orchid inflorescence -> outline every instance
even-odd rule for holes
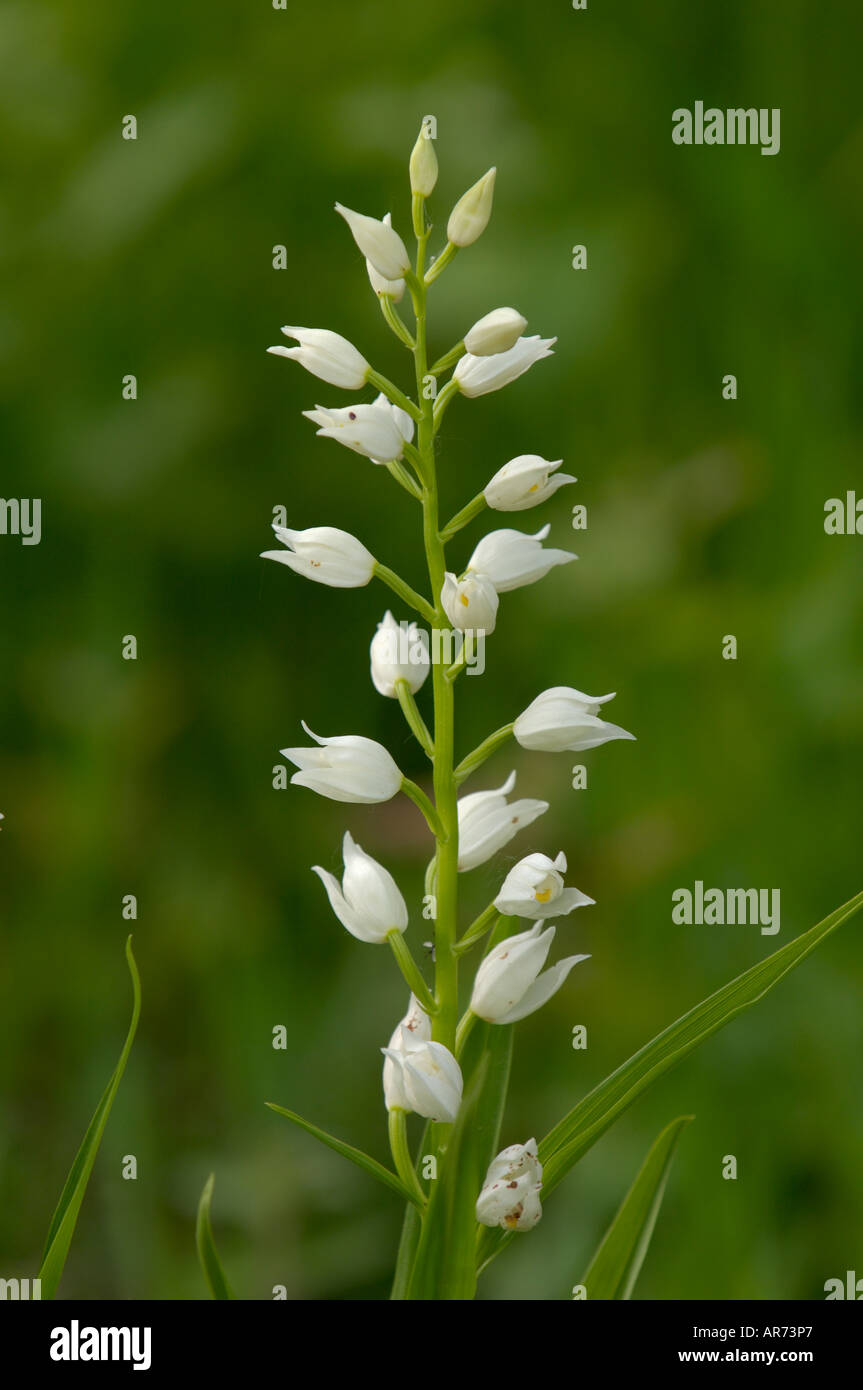
[[[456,345],[430,366],[427,353],[427,300],[431,287],[457,254],[478,240],[491,216],[496,170],[491,168],[457,203],[447,222],[447,243],[437,259],[426,259],[431,228],[425,208],[438,174],[433,140],[424,124],[409,161],[416,263],[387,215],[379,220],[335,204],[362,255],[385,321],[414,359],[415,400],[373,368],[352,343],[331,330],[286,326],[282,331],[296,345],[270,347],[334,388],[378,390],[375,400],[303,411],[321,438],[332,439],[387,470],[420,505],[431,598],[422,597],[350,534],[327,525],[300,530],[274,525],[280,547],[263,555],[331,588],[362,587],[378,577],[422,621],[463,641],[462,659],[445,663],[416,619],[399,624],[388,609],[370,643],[371,678],[379,694],[396,700],[433,768],[433,796],[405,777],[386,747],[361,735],[322,736],[302,725],[315,744],[281,750],[297,768],[291,780],[335,801],[378,804],[404,792],[423,811],[436,843],[426,874],[427,901],[434,903],[434,982],[430,986],[404,938],[410,913],[392,874],[344,833],[342,880],[316,865],[335,917],[360,942],[389,944],[410,991],[408,1008],[383,1051],[383,1087],[395,1173],[411,1205],[399,1260],[401,1297],[446,1296],[447,1280],[429,1272],[459,1251],[462,1263],[472,1263],[476,1224],[512,1232],[529,1230],[541,1219],[542,1168],[534,1139],[494,1154],[507,1082],[487,1076],[497,1047],[489,1035],[529,1016],[555,995],[583,954],[572,954],[545,968],[557,929],[548,921],[594,901],[564,880],[567,858],[531,852],[508,871],[492,904],[458,935],[458,875],[486,862],[549,808],[545,800],[513,799],[515,772],[497,789],[457,794],[464,783],[511,737],[525,750],[579,751],[632,735],[600,716],[611,695],[591,696],[567,686],[551,687],[457,764],[454,757],[454,694],[467,654],[495,631],[501,594],[532,583],[577,557],[546,545],[548,524],[531,535],[515,529],[493,530],[478,542],[461,574],[447,567],[446,546],[486,509],[516,513],[539,505],[577,479],[558,471],[562,462],[527,453],[504,462],[483,490],[444,526],[439,515],[435,438],[453,396],[475,397],[501,389],[551,353],[556,339],[525,335],[527,320],[512,307],[496,308],[479,319]],[[495,1087],[500,1091],[497,1123],[489,1127],[472,1163],[466,1161],[464,1129]],[[459,1019],[459,969],[464,956],[487,940],[466,1011]],[[415,1158],[410,1153],[405,1118],[413,1111],[431,1123]],[[428,728],[414,697],[432,673],[434,722]],[[396,307],[408,293],[414,321],[409,326]]]

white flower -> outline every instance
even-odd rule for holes
[[[580,906],[593,904],[594,900],[574,888],[565,888],[563,877],[567,867],[566,856],[561,852],[554,861],[542,853],[533,853],[520,860],[508,873],[493,904],[501,914],[536,919],[567,914]]]
[[[481,631],[489,635],[494,631],[499,601],[497,592],[489,577],[479,573],[468,573],[461,581],[452,573],[446,572],[441,594],[441,603],[453,627],[461,631]]]
[[[409,164],[410,185],[412,194],[427,197],[433,192],[438,176],[438,163],[433,141],[427,132],[425,125],[423,125],[411,154]]]
[[[467,352],[457,363],[453,376],[463,394],[472,398],[500,389],[519,377],[537,361],[553,354],[551,350],[556,338],[545,340],[537,336],[519,338],[515,345],[507,351],[487,356],[478,356]]]
[[[382,745],[368,738],[351,735],[327,737],[317,736],[303,721],[303,728],[320,746],[316,748],[299,747],[282,749],[281,753],[300,769],[291,778],[292,784],[308,787],[321,795],[340,802],[371,804],[389,800],[401,789],[402,774],[389,753]]]
[[[314,410],[302,412],[304,416],[320,427],[317,431],[318,436],[333,439],[376,462],[383,463],[400,458],[404,450],[405,436],[399,420],[397,420],[387,401],[383,404],[357,404],[341,408],[329,408],[318,405]]]
[[[401,1108],[415,1112],[427,1119],[447,1123],[455,1121],[462,1098],[463,1080],[458,1062],[443,1044],[418,1038],[402,1025],[398,1044],[381,1050],[393,1066],[388,1094],[385,1086],[385,1097],[388,1109]]]
[[[429,672],[430,662],[427,634],[414,623],[397,624],[391,612],[387,610],[370,644],[371,677],[375,688],[383,695],[394,699],[397,695],[395,685],[398,680],[405,680],[411,693],[416,693],[422,686]]]
[[[281,330],[286,336],[296,338],[301,346],[288,348],[281,345],[268,347],[267,351],[272,354],[299,361],[309,372],[332,385],[348,389],[358,389],[365,385],[370,368],[368,363],[351,343],[339,334],[326,330],[284,326]]]
[[[261,556],[285,564],[298,573],[320,583],[339,588],[363,587],[371,581],[376,561],[362,543],[349,533],[333,527],[314,527],[299,531],[275,525],[273,529],[278,540],[286,546],[288,550],[263,552]]]
[[[506,1148],[491,1162],[476,1204],[476,1216],[479,1223],[491,1227],[499,1226],[506,1230],[523,1231],[533,1228],[541,1218],[542,1211],[539,1193],[542,1186],[542,1166],[538,1159],[536,1140],[532,1138],[524,1145],[515,1144]]]
[[[383,944],[391,931],[404,932],[408,923],[408,913],[405,901],[391,874],[356,843],[347,831],[343,840],[344,873],[341,886],[333,874],[318,866],[312,866],[324,885],[331,905],[337,918],[353,936],[362,941]]]
[[[464,343],[467,352],[476,356],[486,356],[505,352],[514,347],[527,325],[527,321],[516,309],[505,307],[491,311],[475,323],[465,336]]]
[[[496,168],[492,167],[462,196],[453,209],[450,215],[447,228],[447,237],[449,242],[459,247],[465,247],[475,242],[485,229],[490,219],[496,173]]]
[[[488,506],[498,511],[518,511],[528,509],[539,504],[555,493],[559,487],[578,481],[574,476],[554,473],[563,460],[549,461],[537,455],[521,455],[510,460],[494,475],[482,493]]]
[[[543,930],[541,922],[536,922],[532,929],[505,939],[482,960],[475,978],[470,1006],[472,1013],[491,1023],[508,1024],[521,1020],[541,1007],[561,986],[574,965],[589,958],[586,954],[568,957],[541,974],[555,934],[555,927],[549,926]]]
[[[366,267],[371,287],[378,296],[388,295],[396,303],[400,301],[404,294],[405,288],[405,282],[403,278],[393,280],[385,278],[376,269],[371,260],[366,257]],[[382,220],[385,227],[391,228],[391,216],[388,211]]]
[[[386,1055],[387,1051],[401,1050],[403,1031],[419,1041],[431,1041],[432,1026],[430,1017],[421,1007],[415,996],[411,993],[407,1013],[394,1030],[387,1049],[383,1066],[383,1086],[387,1110],[398,1108],[409,1110],[409,1106],[402,1082],[402,1068],[391,1060],[390,1056]]]
[[[509,842],[519,830],[530,824],[548,809],[548,802],[530,799],[519,799],[508,805],[506,798],[515,785],[516,775],[514,771],[499,789],[469,794],[458,799],[459,860],[457,869],[465,871],[484,863]]]
[[[410,265],[410,260],[401,236],[386,222],[369,217],[335,203],[336,210],[346,221],[359,249],[380,275],[390,281],[399,280]]]
[[[527,749],[555,752],[564,751],[582,751],[616,739],[634,740],[635,736],[619,726],[603,721],[598,715],[601,705],[614,698],[614,693],[593,697],[569,687],[561,686],[543,691],[514,721],[513,732],[520,745]]]
[[[404,441],[409,443],[413,440],[415,428],[413,419],[407,412],[392,402],[381,392],[372,403],[374,407],[389,411]],[[387,461],[373,458],[372,463],[383,463]]]
[[[478,572],[491,581],[498,593],[509,591],[534,582],[546,575],[552,567],[567,563],[577,558],[572,552],[555,549],[544,549],[541,543],[549,535],[550,525],[546,524],[533,536],[510,529],[503,529],[490,533],[479,542],[468,563],[468,572]]]

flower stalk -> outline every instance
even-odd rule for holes
[[[325,330],[285,329],[300,346],[274,351],[342,389],[376,388],[378,400],[306,411],[321,435],[382,466],[421,507],[423,548],[431,598],[426,598],[349,534],[323,526],[304,531],[274,528],[283,549],[265,554],[302,575],[333,587],[360,588],[376,577],[432,628],[432,636],[386,612],[370,642],[370,675],[379,694],[398,701],[405,721],[431,765],[432,795],[402,772],[383,746],[359,735],[311,736],[316,746],[283,750],[298,768],[291,781],[338,801],[376,803],[402,792],[421,810],[435,842],[425,874],[423,916],[433,921],[433,987],[428,984],[406,938],[411,913],[389,870],[345,833],[343,881],[316,865],[335,916],[359,942],[388,943],[412,997],[384,1052],[383,1086],[394,1167],[409,1204],[398,1260],[394,1298],[472,1298],[477,1278],[477,1224],[527,1231],[542,1215],[537,1195],[541,1171],[533,1140],[495,1155],[509,1075],[513,1023],[535,1011],[561,987],[582,954],[547,964],[556,929],[546,919],[593,901],[564,882],[566,858],[533,853],[513,866],[493,900],[459,936],[459,876],[487,862],[548,809],[546,801],[513,797],[514,771],[500,786],[459,797],[459,787],[513,737],[524,747],[553,750],[585,747],[628,735],[598,718],[605,699],[556,686],[456,761],[455,684],[497,628],[501,594],[536,581],[575,556],[543,546],[548,525],[534,535],[505,528],[482,538],[466,564],[448,563],[447,546],[486,509],[517,511],[537,504],[572,479],[539,455],[522,455],[498,467],[486,487],[441,525],[436,438],[450,403],[500,390],[550,354],[555,339],[522,336],[528,321],[513,307],[492,308],[429,368],[428,302],[430,290],[461,248],[467,251],[482,234],[491,214],[496,172],[492,167],[454,204],[443,251],[430,263],[427,203],[439,173],[432,138],[423,127],[410,159],[411,217],[417,247],[413,264],[388,212],[382,221],[336,204],[362,254],[386,324],[411,355],[416,399],[376,369],[346,340]],[[460,998],[460,962],[488,936],[466,1010]],[[428,1121],[417,1156],[411,1157],[405,1117],[413,1111]],[[431,669],[432,719],[427,724],[416,698]],[[414,313],[412,332],[394,305],[407,293]],[[427,1195],[417,1173],[427,1158],[436,1168]],[[535,922],[519,932],[520,915]]]

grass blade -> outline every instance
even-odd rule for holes
[[[863,907],[863,891],[819,923],[714,993],[663,1031],[601,1083],[558,1124],[540,1144],[539,1153],[544,1166],[543,1187],[546,1196],[632,1102],[660,1076],[734,1018],[764,997],[781,979],[804,960],[828,936]],[[489,1231],[483,1234],[478,1251],[478,1268],[483,1269],[513,1237],[501,1231]]]
[[[418,1205],[418,1200],[415,1195],[396,1174],[362,1151],[336,1138],[304,1118],[293,1112],[274,1103],[266,1102],[268,1108],[287,1118],[331,1149],[340,1154],[389,1187],[405,1200]]]
[[[638,1174],[580,1282],[584,1285],[588,1300],[629,1300],[653,1233],[678,1141],[683,1130],[694,1116],[683,1116],[670,1123],[655,1140]]]
[[[201,1267],[212,1298],[216,1300],[234,1300],[235,1296],[224,1273],[214,1240],[210,1212],[215,1180],[215,1175],[211,1174],[206,1182],[199,1202],[196,1226],[196,1242]]]
[[[469,1300],[474,1297],[476,1282],[474,1247],[475,1218],[474,1209],[479,1187],[475,1181],[471,1139],[477,1111],[489,1070],[489,1056],[486,1051],[480,1059],[465,1093],[447,1143],[442,1174],[433,1184],[426,1211],[407,1295],[410,1300]]]
[[[83,1200],[109,1115],[127,1063],[139,1021],[141,1002],[140,979],[128,936],[125,952],[133,987],[133,1007],[131,1021],[120,1058],[90,1123],[71,1168],[50,1224],[39,1274],[42,1299],[53,1299],[61,1278]]]

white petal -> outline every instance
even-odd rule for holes
[[[518,1003],[503,1016],[496,1018],[498,1024],[509,1024],[519,1021],[537,1010],[554,995],[562,985],[573,966],[589,958],[589,955],[576,955],[563,960],[539,976]]]

